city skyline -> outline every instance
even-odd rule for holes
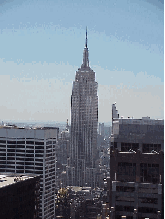
[[[25,1],[15,0],[13,1],[1,1],[0,10],[1,15],[0,26],[1,33],[0,38],[3,43],[0,53],[0,63],[1,67],[0,80],[0,92],[4,95],[1,95],[0,108],[1,120],[41,120],[66,121],[67,117],[70,122],[70,98],[72,90],[72,81],[75,76],[76,71],[82,63],[82,52],[84,45],[85,28],[88,26],[88,42],[90,66],[96,73],[96,81],[98,82],[99,110],[98,122],[107,122],[111,121],[111,107],[114,102],[117,102],[117,108],[120,108],[121,115],[125,117],[129,116],[137,118],[144,116],[149,116],[154,119],[160,118],[164,118],[163,101],[164,78],[163,73],[164,69],[163,20],[164,6],[163,1],[113,1],[109,2],[105,1],[95,3],[94,1],[86,2],[78,2],[74,1],[69,5],[66,1],[59,2],[47,1]]]

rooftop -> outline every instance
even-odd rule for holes
[[[37,126],[32,127],[34,126],[28,127],[19,127],[15,125],[9,125],[3,124],[5,125],[0,125],[0,128],[10,129],[14,128],[15,129],[27,129],[40,130],[55,129],[60,129],[58,127],[54,127],[44,126],[35,127]]]
[[[37,175],[32,174],[28,175],[22,174],[16,174],[10,173],[12,174],[6,173],[8,174],[4,173],[4,175],[0,175],[0,188],[14,184],[20,181],[24,181],[29,179],[32,178],[36,177]]]
[[[142,117],[142,119],[138,119],[130,118],[131,117],[126,118],[120,117],[122,118],[115,118],[113,119],[113,123],[126,124],[133,124],[146,125],[144,124],[151,125],[164,125],[164,120],[162,119],[150,119],[150,117]]]

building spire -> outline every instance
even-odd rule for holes
[[[85,47],[87,48],[87,26],[86,29],[86,43]]]
[[[88,52],[87,43],[87,26],[86,29],[86,37],[85,46],[83,54],[83,64],[80,66],[84,68],[89,67],[89,60],[88,56],[89,56]]]

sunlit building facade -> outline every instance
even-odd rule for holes
[[[49,127],[33,128],[19,128],[15,126],[2,126],[0,129],[0,173],[4,172],[8,173],[23,174],[36,174],[40,176],[40,204],[39,218],[44,219],[50,219],[55,218],[55,197],[56,175],[55,150],[58,133],[58,128]]]
[[[83,63],[76,73],[75,78],[73,85],[71,99],[71,135],[70,152],[70,156],[68,160],[67,173],[68,183],[69,185],[84,186],[95,186],[95,171],[96,173],[95,164],[95,160],[97,145],[97,136],[98,114],[98,102],[97,89],[98,85],[95,79],[95,73],[89,66],[89,59],[87,43],[87,31],[86,33],[86,42],[83,55]]]

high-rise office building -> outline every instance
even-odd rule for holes
[[[110,162],[110,183],[109,187],[110,193],[110,215],[112,219],[124,218],[134,219],[153,218],[157,219],[164,218],[164,146],[164,120],[158,120],[150,119],[150,117],[142,117],[142,119],[124,118],[120,118],[114,103],[112,106],[112,132],[111,139]]]
[[[39,217],[43,219],[50,219],[55,218],[55,186],[56,170],[55,153],[55,149],[57,138],[58,132],[58,128],[49,127],[33,128],[19,128],[15,126],[1,126],[0,129],[0,172],[15,173],[21,174],[31,173],[40,175],[40,208]]]
[[[89,66],[89,57],[87,43],[87,30],[86,32],[86,41],[84,50],[83,55],[83,62],[80,68],[76,71],[75,80],[73,84],[71,99],[71,134],[70,153],[70,157],[68,160],[67,174],[68,180],[68,185],[85,186],[95,186],[95,159],[97,147],[97,136],[98,114],[98,102],[97,89],[98,85],[95,79],[95,73]]]

